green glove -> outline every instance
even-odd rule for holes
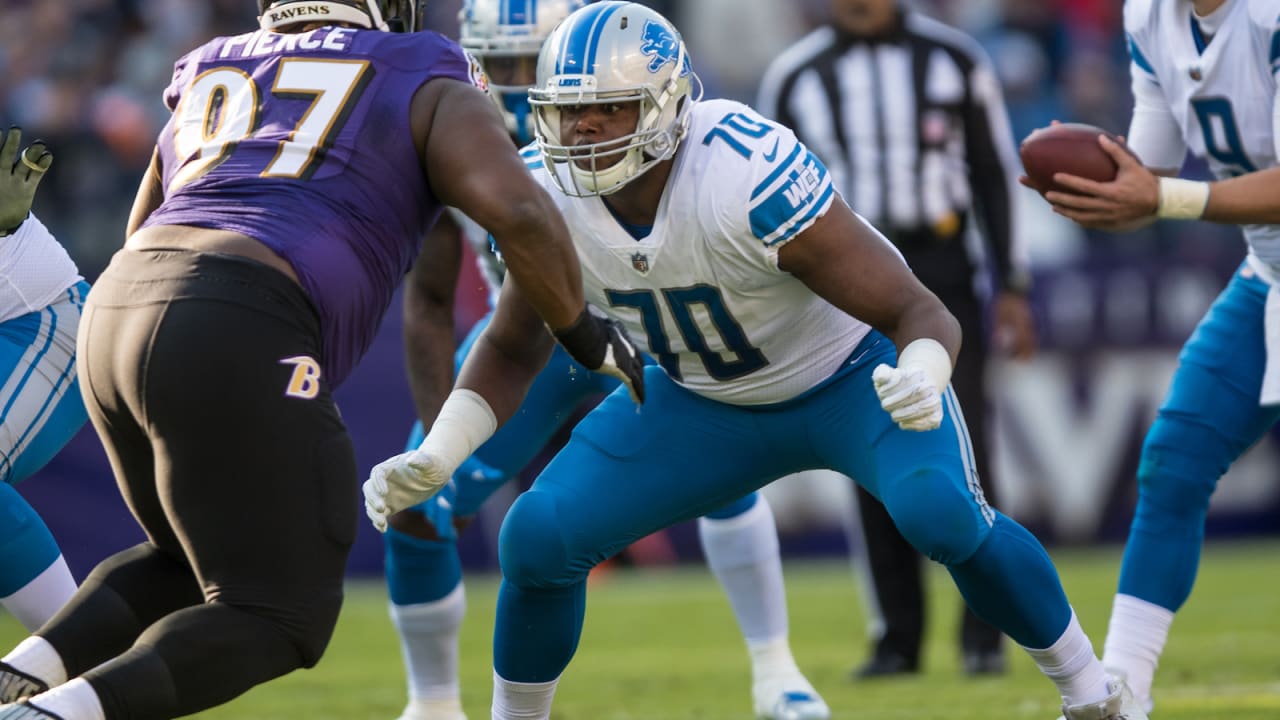
[[[42,141],[37,140],[20,153],[22,129],[15,126],[8,129],[0,139],[0,236],[12,234],[27,218],[39,183],[52,163],[53,157]]]

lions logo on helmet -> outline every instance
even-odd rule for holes
[[[523,146],[532,141],[534,136],[533,121],[527,93],[536,80],[536,59],[543,43],[557,25],[574,11],[586,6],[585,0],[465,0],[458,16],[460,29],[459,44],[479,61],[487,76],[490,95],[501,111],[509,132],[518,145]]]
[[[645,21],[642,33],[643,42],[641,46],[641,52],[652,57],[648,65],[650,72],[656,73],[669,62],[677,62],[680,57],[681,51],[679,39],[675,36],[662,24],[651,21]],[[685,60],[685,66],[682,70],[681,75],[689,72],[688,59],[686,55]]]
[[[537,85],[529,91],[538,144],[550,175],[564,193],[578,198],[613,193],[654,165],[673,156],[687,128],[689,111],[701,96],[702,88],[680,35],[673,25],[657,12],[638,3],[611,1],[592,4],[574,12],[560,24],[546,41],[538,58]],[[639,102],[639,118],[634,132],[606,142],[565,146],[560,135],[560,107],[603,103],[620,104]]]
[[[325,24],[344,23],[367,29],[396,32],[414,32],[420,27],[425,0],[259,0],[259,23],[262,30],[274,31],[285,26],[301,23],[319,22]]]

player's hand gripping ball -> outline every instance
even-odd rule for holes
[[[1049,191],[1073,192],[1053,180],[1054,173],[1067,173],[1100,182],[1110,182],[1116,178],[1118,168],[1115,162],[1099,144],[1098,135],[1104,135],[1123,147],[1122,139],[1098,127],[1080,123],[1061,123],[1035,130],[1023,140],[1020,149],[1021,159],[1029,184],[1042,194]]]

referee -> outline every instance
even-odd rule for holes
[[[971,433],[976,471],[988,501],[993,501],[988,447],[985,375],[988,346],[985,300],[991,299],[993,337],[1017,359],[1034,354],[1036,339],[1026,295],[1030,280],[1015,242],[1012,204],[1017,173],[1007,116],[993,69],[973,38],[905,7],[897,0],[831,0],[831,20],[783,52],[769,67],[761,86],[758,110],[787,126],[825,163],[836,186],[851,206],[896,245],[914,271],[958,319],[965,337],[951,381]],[[880,621],[871,623],[877,636],[870,660],[854,672],[860,678],[918,672],[924,625],[921,557],[899,533],[881,503],[858,486],[858,504]],[[965,609],[960,646],[966,673],[1000,673],[1006,669],[1000,633]]]

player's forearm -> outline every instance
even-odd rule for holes
[[[418,418],[429,428],[453,384],[454,327],[452,308],[433,304],[414,297],[411,291],[406,294],[406,319],[404,329],[405,356],[410,388]]]
[[[929,293],[916,299],[900,314],[898,323],[890,332],[890,337],[900,353],[913,342],[922,339],[931,339],[937,341],[947,352],[953,364],[958,356],[962,340],[960,325],[956,319],[936,297]]]
[[[1280,184],[1280,166],[1246,174],[1238,177],[1211,183],[1209,197],[1203,216],[1204,220],[1227,224],[1280,224],[1280,192],[1276,192]]]
[[[539,326],[540,338],[522,343],[524,347],[518,349],[510,348],[504,340],[490,337],[488,329],[477,338],[459,374],[454,388],[470,390],[480,395],[487,402],[500,426],[518,410],[534,380],[546,363],[554,346],[554,340]]]

